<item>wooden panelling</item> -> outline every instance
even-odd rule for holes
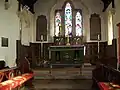
[[[32,48],[30,48],[32,52],[32,56],[31,54],[32,60],[32,68],[35,68],[39,66],[40,67],[39,65],[41,64],[42,66],[43,60],[49,61],[49,54],[48,47],[54,44],[52,43],[43,43],[43,48],[41,48],[41,44],[42,43],[31,43],[30,46]],[[41,49],[42,49],[43,53],[41,53]]]
[[[31,60],[32,56],[31,58],[32,52],[31,48],[32,47],[28,46],[21,45],[21,41],[19,40],[17,40],[16,43],[16,52],[17,58],[16,58],[19,62],[21,60],[26,56],[27,56],[30,62],[31,63],[32,63]]]
[[[109,65],[114,68],[117,68],[117,41],[118,40],[114,39],[113,38],[112,45],[107,45],[106,50],[106,57],[105,57],[108,61],[107,60],[107,65]],[[105,60],[104,59],[104,61],[105,61]]]
[[[95,64],[98,59],[98,43],[96,42],[90,42],[85,44],[86,48],[86,52],[85,59],[86,61],[84,62],[89,62],[93,64]],[[100,47],[99,58],[101,58],[105,57],[106,49],[105,51],[106,47],[106,42],[100,42]]]
[[[20,58],[21,48],[21,44],[20,40],[16,40],[16,55],[18,60]]]
[[[53,45],[53,43],[44,43],[43,46],[43,52],[44,54],[43,55],[45,60],[49,61],[49,52],[48,47]]]
[[[106,65],[112,66],[112,67],[116,68],[117,64],[117,42],[115,38],[113,41],[113,44],[109,46],[108,44],[107,46],[107,42],[100,42],[100,52],[98,55],[98,43],[96,42],[88,42],[84,44],[86,47],[86,52],[84,62],[95,64],[98,62],[100,62]],[[20,41],[17,41],[17,59],[21,59],[19,58],[26,56],[24,55],[28,55],[29,59],[31,63],[32,67],[36,67],[36,66],[38,63],[39,62],[42,60],[47,60],[48,62],[49,58],[49,54],[48,47],[52,45],[56,45],[53,43],[43,43],[43,49],[42,47],[43,52],[43,54],[42,52],[43,57],[41,57],[41,43],[32,43],[31,42],[30,47],[21,45]],[[99,54],[99,59],[98,57]]]
[[[108,65],[114,68],[118,67],[117,66],[117,43],[116,39],[113,39],[113,41],[112,45],[107,45],[107,42],[100,42],[100,52],[98,55],[98,43],[96,42],[90,42],[85,44],[86,48],[85,62],[89,62],[93,64],[97,64],[95,63],[100,62],[106,65]],[[99,54],[99,59],[98,57]]]
[[[38,43],[31,43],[30,45],[32,53],[31,57],[32,55],[32,68],[33,68],[37,66],[37,63],[38,65],[41,57],[41,45]]]

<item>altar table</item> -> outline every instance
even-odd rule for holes
[[[61,45],[63,46],[60,45],[58,46],[51,46],[47,49],[49,49],[49,55],[50,65],[50,69],[54,68],[53,67],[53,66],[58,67],[80,67],[80,71],[81,69],[81,68],[84,62],[85,49],[84,45]]]

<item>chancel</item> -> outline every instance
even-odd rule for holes
[[[49,90],[57,89],[83,90],[113,90],[120,89],[120,27],[120,18],[119,20],[120,12],[119,13],[120,5],[120,0],[0,0],[0,54],[0,90],[19,90],[23,89],[26,90],[40,90],[44,89]]]
[[[84,39],[83,34],[83,22],[82,13],[81,9],[75,9],[73,4],[72,1],[67,1],[65,2],[64,3],[64,4],[61,9],[56,9],[55,12],[55,27],[54,32],[55,32],[53,37],[54,41],[54,46],[50,46],[49,49],[49,53],[50,67],[52,67],[54,65],[59,66],[59,65],[64,67],[67,66],[74,66],[78,65],[80,67],[82,66],[84,58],[84,46],[83,37]],[[73,19],[74,18],[76,19]]]

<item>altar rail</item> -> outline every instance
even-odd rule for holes
[[[93,86],[98,88],[98,83],[101,82],[110,82],[120,85],[120,71],[115,70],[117,69],[112,68],[109,66],[103,65],[105,64],[100,64],[100,65],[96,67],[97,68],[93,70],[92,74],[93,82]]]
[[[15,77],[8,80],[0,83],[0,90],[19,90],[20,86],[22,86],[25,82],[29,80],[33,77],[33,73],[26,73],[20,76]]]

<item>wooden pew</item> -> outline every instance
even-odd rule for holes
[[[100,82],[98,83],[100,90],[120,90],[120,85],[112,83],[106,82]]]
[[[111,83],[115,84],[120,85],[120,71],[118,71],[115,69],[110,67],[103,64],[100,64],[98,68],[97,66],[97,68],[93,70],[93,76],[92,74],[93,82],[93,86],[97,88],[101,88],[102,87],[103,88],[103,86],[108,87],[109,84]],[[107,83],[108,85],[107,86],[103,83]],[[104,90],[104,89],[100,89],[103,90]]]
[[[18,71],[19,72],[17,67],[13,67],[11,68],[1,69],[0,72],[0,82],[4,82],[3,81],[11,79],[13,77],[18,75]]]
[[[20,87],[20,85],[21,87],[23,83],[24,85],[24,83],[32,78],[33,78],[33,73],[26,73],[24,74],[20,75],[22,76],[17,76],[13,78],[11,78],[11,79],[0,83],[0,90],[12,90]]]

